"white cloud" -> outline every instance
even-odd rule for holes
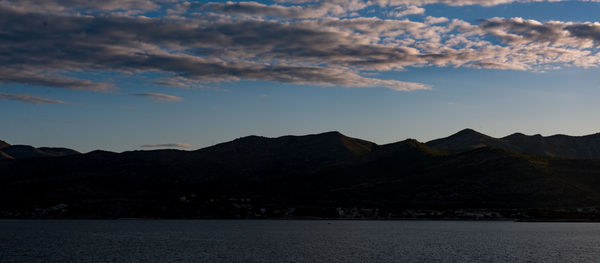
[[[409,15],[421,14],[425,14],[425,9],[421,7],[411,5],[409,6],[405,6],[397,7],[392,11],[388,12],[388,16],[397,17],[401,17]]]
[[[425,22],[425,23],[430,24],[436,24],[445,23],[449,21],[449,19],[445,17],[437,17],[427,16]]]

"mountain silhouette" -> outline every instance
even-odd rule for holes
[[[261,169],[269,168],[278,169],[295,169],[314,168],[354,161],[372,152],[377,147],[375,143],[348,137],[338,132],[327,132],[327,133],[299,136],[286,136],[275,138],[270,138],[255,136],[250,136],[237,139],[233,141],[198,150],[193,153],[203,160],[227,165],[242,166],[246,168]]]
[[[32,146],[26,145],[10,145],[4,141],[0,141],[0,160],[5,159],[18,159],[40,157],[56,157],[76,154],[80,154],[79,152],[71,149],[63,148],[58,148],[46,147],[36,148]]]
[[[430,147],[441,150],[451,152],[461,152],[478,148],[488,146],[502,148],[506,147],[501,140],[497,139],[467,128],[456,133],[448,137],[430,141],[425,144]]]
[[[557,135],[545,137],[538,134],[529,136],[521,133],[517,133],[501,138],[494,138],[477,132],[471,129],[466,129],[448,137],[430,141],[426,143],[430,147],[441,150],[455,153],[486,146],[500,148],[511,151],[527,154],[571,158],[584,158],[593,159],[600,158],[600,133],[584,136],[577,136]]]
[[[579,137],[559,136],[546,137],[517,134],[498,139],[467,129],[451,136],[424,144],[413,139],[382,145],[346,136],[338,132],[273,138],[249,136],[194,151],[170,150],[132,151],[120,153],[97,151],[82,154],[63,148],[6,147],[1,150],[9,156],[0,161],[0,216],[14,218],[109,218],[132,217],[185,218],[217,218],[344,217],[401,218],[415,216],[413,211],[425,209],[442,218],[456,218],[465,214],[464,210],[494,211],[504,217],[523,218],[551,218],[600,219],[600,215],[593,210],[600,201],[600,159],[558,157],[558,149],[562,155],[594,156],[593,145],[584,145],[581,141],[593,142],[595,135]]]

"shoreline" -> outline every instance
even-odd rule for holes
[[[140,218],[0,218],[0,221],[383,221],[432,221],[430,222],[441,221],[456,222],[460,221],[465,222],[504,222],[527,223],[600,223],[598,220],[574,219],[544,219],[540,218],[532,219],[518,219],[510,218],[488,219],[482,219],[448,218],[444,219],[440,218],[422,218],[418,219],[412,218],[395,218],[391,219],[373,218],[359,218],[351,219],[329,218],[148,218],[142,217]]]

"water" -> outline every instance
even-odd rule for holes
[[[590,223],[531,223],[495,222],[419,221],[280,221],[178,220],[58,221],[13,220],[0,220],[0,262],[598,262],[600,258],[600,224]]]

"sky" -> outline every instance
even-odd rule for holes
[[[423,142],[450,135],[464,128],[470,128],[495,137],[503,137],[513,133],[586,135],[600,132],[600,52],[600,1],[486,0],[330,0],[217,1],[135,0],[83,1],[79,0],[0,0],[0,139],[12,144],[67,147],[85,152],[97,149],[116,151],[165,148],[196,149],[250,135],[273,137],[334,131],[382,144],[413,138]]]

